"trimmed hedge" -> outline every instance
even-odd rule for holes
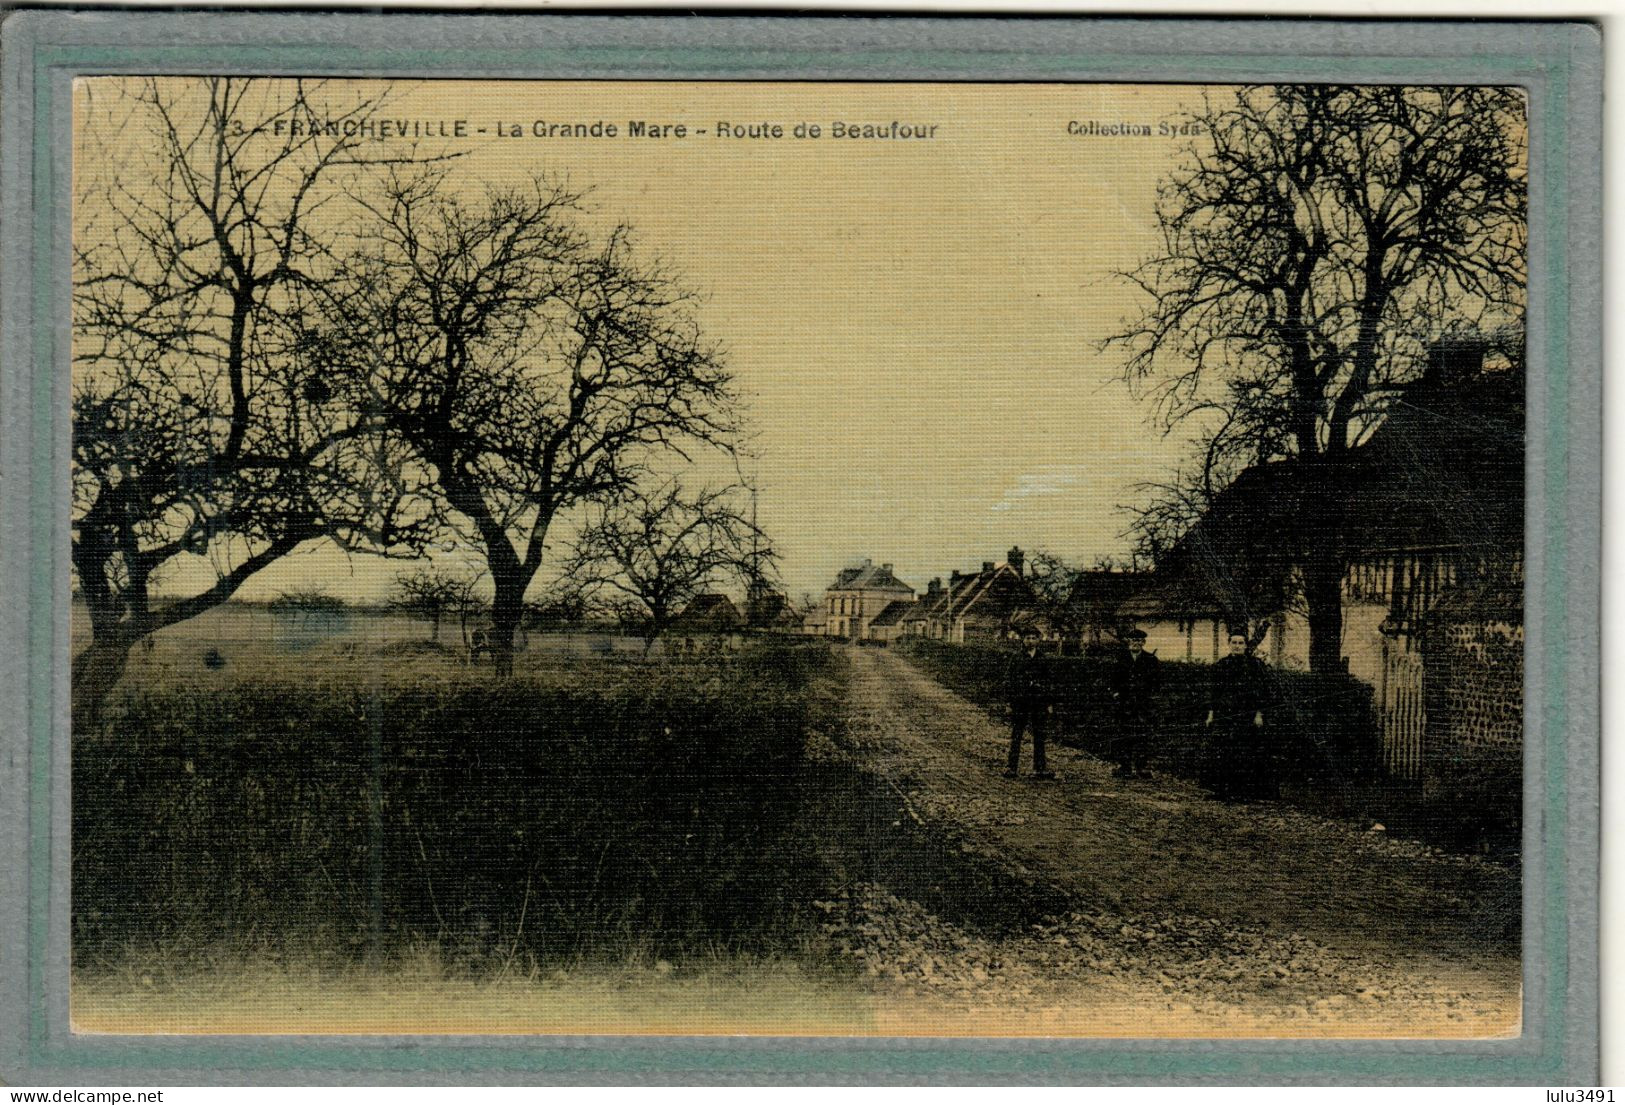
[[[415,938],[549,954],[575,953],[628,933],[660,943],[764,934],[815,889],[783,876],[800,869],[795,833],[804,744],[814,706],[808,683],[832,663],[826,648],[760,648],[732,663],[661,668],[603,662],[587,669],[593,684],[493,683],[471,675],[440,681],[282,685],[262,679],[214,687],[138,687],[111,706],[100,731],[75,736],[73,902],[77,945],[260,933],[352,951]]]

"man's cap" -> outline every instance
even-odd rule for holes
[[[1135,628],[1127,631],[1124,635],[1125,640],[1133,640],[1144,641],[1147,637],[1147,633],[1141,629]]]

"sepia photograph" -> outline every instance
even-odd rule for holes
[[[1530,151],[1529,95],[1514,85],[413,80],[124,74],[74,79],[71,160],[71,1029],[94,1034],[578,1034],[1144,1038],[1509,1039],[1523,1032],[1526,349]]]

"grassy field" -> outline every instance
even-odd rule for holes
[[[97,731],[76,734],[74,748],[74,955],[81,976],[151,975],[145,963],[288,962],[322,970],[388,962],[412,949],[430,948],[451,969],[482,977],[543,974],[597,957],[620,963],[725,950],[772,957],[802,938],[806,903],[823,890],[823,873],[801,832],[807,734],[829,725],[840,665],[821,643],[755,643],[740,656],[678,663],[556,650],[527,653],[514,680],[501,682],[420,641],[391,642],[368,652],[348,642],[314,646],[290,655],[273,642],[238,641],[223,664],[182,663],[158,651],[113,694]],[[181,657],[197,651],[195,641],[171,649]]]

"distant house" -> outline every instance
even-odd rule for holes
[[[706,593],[695,597],[673,621],[668,633],[676,648],[682,651],[723,648],[734,649],[740,646],[745,620],[736,606],[728,596],[718,593]]]
[[[744,617],[745,627],[756,632],[800,632],[803,627],[803,620],[794,610],[788,598],[782,593],[765,586],[757,586],[752,588],[746,599]]]
[[[891,602],[870,622],[866,639],[876,641],[889,643],[903,635],[903,620],[918,603],[912,599],[899,599]]]
[[[1063,651],[1120,643],[1121,632],[1128,627],[1119,610],[1124,602],[1145,588],[1149,574],[1132,570],[1105,568],[1075,571],[1061,567],[1053,578],[1040,581],[1029,574],[1054,635],[1061,639]]]
[[[1260,626],[1268,635],[1259,652],[1277,666],[1306,667],[1308,632],[1301,616],[1292,621],[1295,570],[1292,557],[1304,484],[1293,462],[1279,461],[1251,467],[1215,496],[1208,509],[1135,592],[1118,605],[1118,617],[1147,632],[1147,647],[1163,658],[1211,662],[1223,655],[1231,628],[1246,632]]]
[[[825,636],[830,635],[827,631],[829,616],[826,612],[824,604],[819,604],[802,616],[801,630],[804,634],[814,636]]]
[[[862,566],[844,568],[826,591],[822,604],[823,628],[821,635],[856,640],[865,639],[873,620],[893,602],[901,600],[913,601],[915,590],[897,578],[890,563],[875,566],[870,559],[865,559]],[[804,621],[804,632],[813,632],[814,621]]]
[[[947,599],[947,593],[940,576],[929,580],[926,593],[917,601],[903,611],[899,620],[900,635],[906,637],[929,637],[928,628],[932,618]]]
[[[1188,578],[1167,577],[1149,581],[1139,580],[1136,592],[1116,605],[1116,620],[1123,628],[1134,627],[1147,633],[1145,648],[1163,659],[1190,662],[1212,662],[1220,658],[1226,649],[1227,621],[1224,611],[1207,590]]]
[[[952,572],[946,586],[934,578],[917,611],[905,612],[901,625],[907,634],[952,643],[997,640],[1018,620],[1037,618],[1039,605],[1030,585],[1023,575],[1024,555],[1020,548],[1011,548],[1005,562],[984,561],[980,571],[970,573]]]
[[[719,593],[706,593],[695,597],[672,624],[685,630],[696,631],[725,632],[736,631],[744,625],[744,620],[737,607],[727,595]]]

